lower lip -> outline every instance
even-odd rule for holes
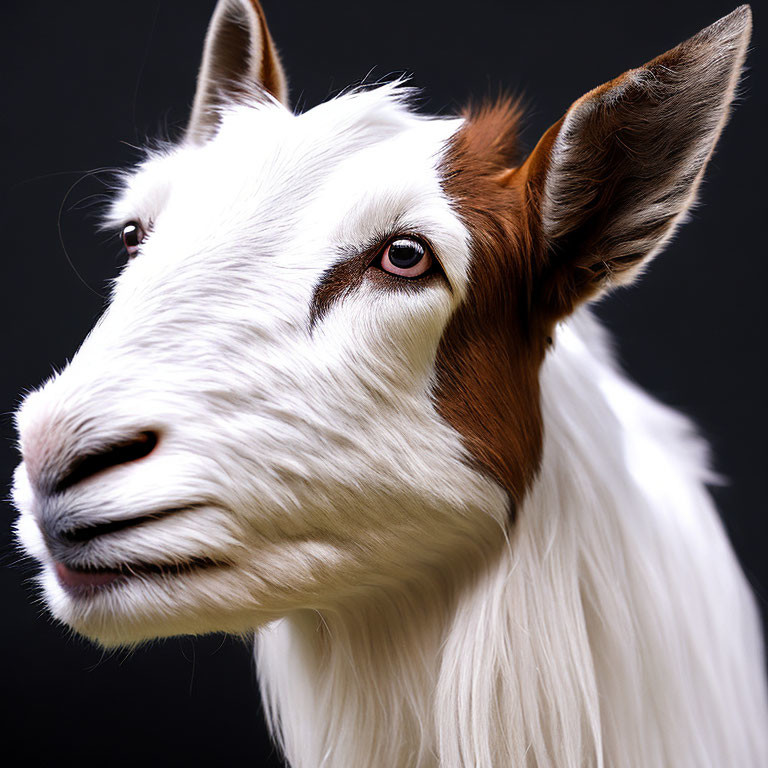
[[[76,593],[92,592],[108,586],[124,578],[124,574],[117,571],[107,570],[92,571],[76,570],[56,561],[55,566],[56,575],[60,583],[66,590]]]

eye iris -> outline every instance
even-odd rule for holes
[[[129,224],[123,229],[122,236],[123,242],[126,248],[136,248],[140,243],[140,231],[138,226],[134,224]]]
[[[417,265],[423,258],[425,254],[425,250],[423,246],[416,241],[403,239],[392,242],[388,250],[388,254],[389,260],[393,266],[402,269],[408,269]]]

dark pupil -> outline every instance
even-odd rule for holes
[[[420,243],[410,240],[399,240],[393,242],[389,248],[389,259],[393,266],[402,269],[408,269],[418,264],[424,256],[424,248]]]
[[[126,247],[134,247],[139,245],[139,228],[135,225],[132,224],[125,227],[122,234],[123,240]]]

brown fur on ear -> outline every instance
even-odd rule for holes
[[[218,125],[221,106],[240,97],[252,95],[260,89],[287,105],[287,82],[276,49],[268,28],[263,10],[258,0],[219,0],[211,20],[206,37],[197,88],[187,134],[194,142],[207,139]]]
[[[555,317],[567,314],[578,302],[593,297],[609,286],[629,282],[663,246],[694,201],[696,191],[728,114],[749,41],[752,15],[748,6],[743,6],[685,42],[647,63],[593,90],[574,103],[565,116],[546,133],[522,169],[530,204],[540,210],[540,226],[548,247],[538,290]]]

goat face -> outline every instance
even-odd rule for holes
[[[103,644],[132,643],[154,636],[222,630],[244,631],[298,608],[330,609],[380,590],[405,589],[425,578],[447,582],[458,568],[503,545],[510,507],[519,504],[537,471],[543,441],[537,375],[557,321],[611,284],[626,281],[667,240],[690,204],[728,110],[748,40],[750,19],[746,6],[656,60],[585,95],[543,138],[526,162],[513,168],[515,113],[503,105],[462,120],[429,120],[410,114],[396,85],[348,94],[296,117],[285,108],[285,81],[260,8],[253,0],[220,0],[208,34],[191,123],[182,144],[152,156],[129,178],[109,217],[112,224],[124,228],[132,258],[116,282],[110,306],[66,369],[26,399],[17,417],[23,460],[13,482],[20,542],[43,566],[41,581],[53,615]]]
[[[441,190],[437,167],[443,146],[458,124],[409,118],[392,89],[346,96],[296,118],[276,102],[233,109],[214,138],[203,145],[188,144],[144,163],[112,210],[115,222],[136,221],[148,234],[117,281],[111,305],[65,371],[28,398],[18,416],[24,460],[16,475],[15,497],[22,514],[18,528],[26,549],[44,562],[44,591],[55,615],[82,632],[107,643],[182,632],[246,629],[293,606],[319,606],[340,596],[428,566],[472,531],[476,540],[486,510],[499,507],[499,492],[467,466],[454,432],[438,417],[430,396],[436,351],[443,329],[467,284],[467,232]],[[384,271],[381,250],[408,237],[435,255],[428,274],[416,281]]]

